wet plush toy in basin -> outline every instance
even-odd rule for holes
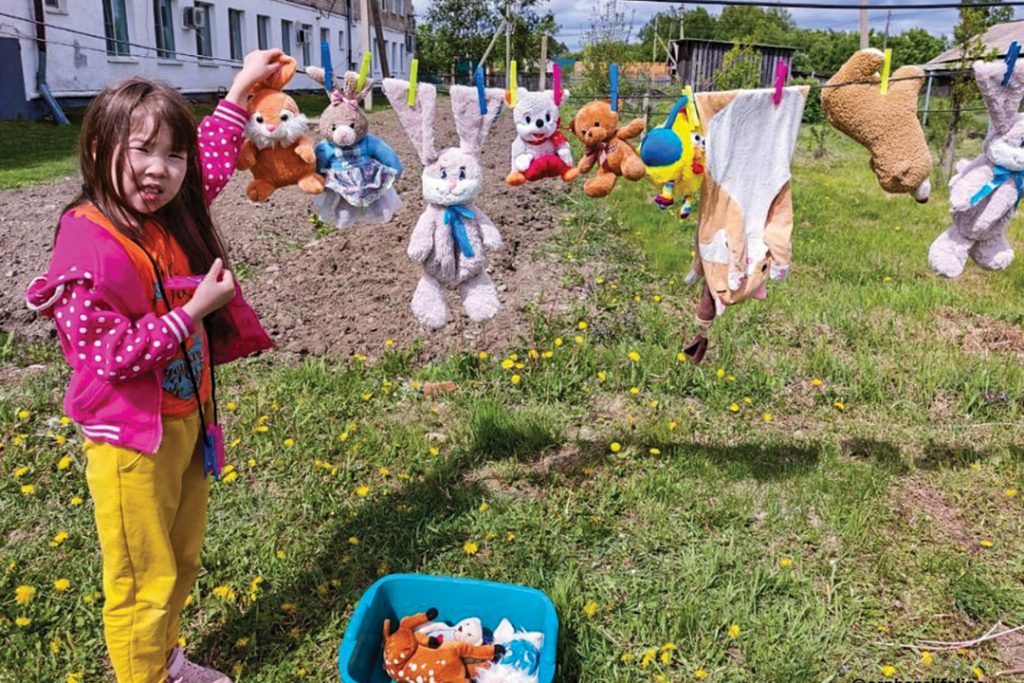
[[[538,683],[551,683],[554,679],[557,646],[558,620],[553,604],[543,592],[527,587],[468,579],[408,574],[395,574],[380,579],[363,594],[347,628],[339,650],[339,670],[343,683],[387,683],[391,681],[383,666],[382,625],[387,618],[394,624],[404,616],[425,611],[429,607],[435,607],[446,621],[454,623],[470,617],[479,617],[486,628],[494,629],[506,618],[520,629],[544,633],[544,644],[538,669]]]

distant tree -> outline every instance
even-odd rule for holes
[[[737,41],[733,48],[724,55],[722,65],[715,73],[715,87],[720,90],[745,89],[756,88],[760,85],[761,54],[748,45],[742,45]]]
[[[609,65],[613,63],[623,63],[643,59],[639,46],[629,44],[631,28],[616,0],[604,0],[597,8],[591,25],[586,35],[582,58],[586,65],[586,70],[583,74],[586,91],[593,93],[607,93],[609,89]],[[624,73],[621,83],[625,84]]]

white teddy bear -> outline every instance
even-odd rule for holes
[[[579,170],[575,168],[569,143],[560,130],[560,112],[552,90],[532,92],[519,87],[513,115],[518,135],[511,145],[511,171],[505,180],[510,186],[518,186],[530,181],[560,177],[567,183],[579,176]],[[561,102],[569,97],[568,90],[562,89]]]

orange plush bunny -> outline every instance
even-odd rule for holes
[[[253,177],[245,192],[251,201],[263,201],[279,188],[295,184],[308,194],[319,194],[324,189],[324,178],[316,172],[313,140],[307,135],[308,121],[300,112],[294,100],[284,92],[285,85],[290,81],[296,70],[295,59],[281,55],[282,67],[277,73],[252,87],[248,103],[249,118],[245,130],[246,137],[239,155],[237,167],[242,170],[251,170]]]
[[[413,630],[437,618],[438,611],[432,607],[426,612],[405,617],[400,621],[399,628],[394,634],[390,634],[390,620],[385,619],[383,624],[384,664],[386,673],[397,683],[469,683],[481,665],[501,658],[505,651],[502,645],[476,646],[461,642],[450,641],[441,646],[436,638],[417,633]],[[465,663],[465,659],[478,660],[479,663]]]

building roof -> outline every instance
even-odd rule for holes
[[[1024,46],[1024,19],[997,24],[991,27],[982,35],[981,40],[987,49],[997,51],[999,58],[1006,55],[1012,42],[1016,41]],[[925,64],[925,69],[938,69],[946,67],[955,62],[959,62],[963,54],[959,47],[955,47],[940,54]]]
[[[730,49],[738,44],[742,47],[750,47],[756,49],[760,49],[783,50],[793,52],[797,49],[795,47],[753,43],[749,43],[738,41],[697,38],[684,38],[682,39],[673,39],[668,42],[673,43],[693,43],[716,44],[730,47]]]

